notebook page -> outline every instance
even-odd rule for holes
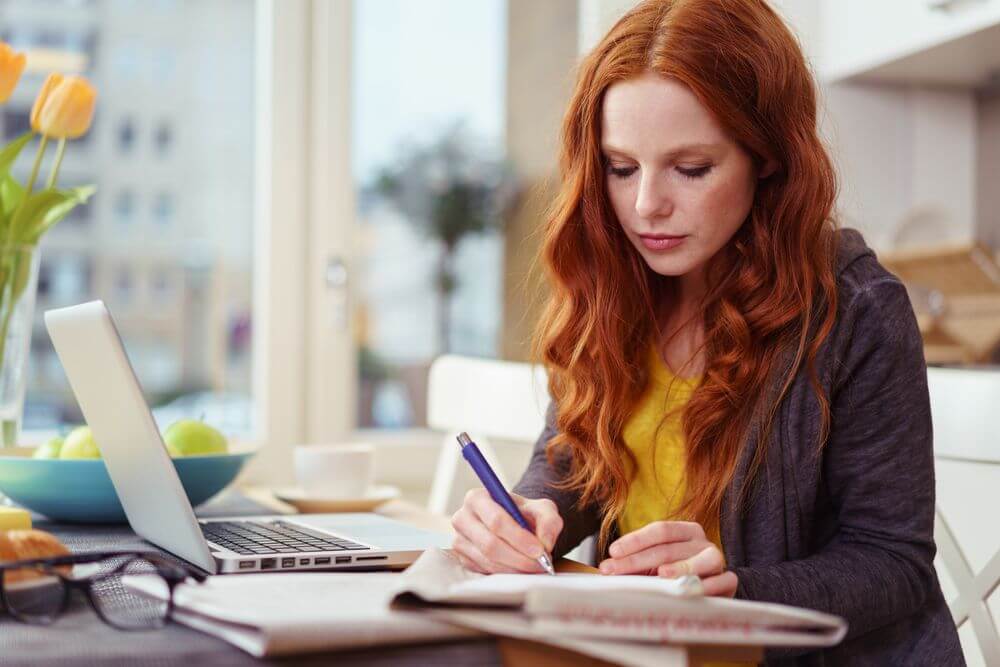
[[[659,577],[626,575],[610,576],[576,573],[558,574],[554,576],[543,574],[502,574],[484,575],[468,571],[450,554],[436,548],[426,551],[403,575],[403,590],[425,601],[462,604],[521,607],[529,591],[543,589],[556,589],[569,593],[607,593],[615,591],[644,592],[659,596],[666,595],[686,597],[700,596],[701,584],[697,577],[684,577],[677,579],[664,579]]]
[[[496,574],[463,581],[450,586],[448,601],[469,601],[475,599],[488,601],[496,596],[504,597],[512,595],[517,596],[522,600],[528,591],[553,588],[570,592],[591,593],[618,592],[636,592],[685,597],[699,595],[702,591],[700,581],[696,576],[671,579],[648,576],[628,575],[606,576],[578,573],[565,573],[554,576],[538,574]]]

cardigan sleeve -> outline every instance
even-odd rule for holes
[[[579,507],[579,495],[576,491],[558,489],[555,485],[570,473],[570,456],[568,452],[558,452],[552,464],[549,463],[546,452],[547,443],[557,434],[555,406],[554,402],[547,407],[545,427],[534,445],[532,456],[527,468],[519,481],[514,488],[515,492],[527,498],[548,498],[554,502],[564,523],[563,529],[556,542],[553,552],[555,558],[561,557],[599,529],[599,511],[594,505]]]
[[[933,536],[935,494],[931,420],[926,369],[920,333],[904,286],[889,274],[857,289],[843,314],[847,333],[831,388],[831,432],[823,450],[822,472],[837,518],[837,532],[819,552],[803,559],[762,566],[735,567],[740,582],[736,597],[801,606],[839,615],[850,621],[848,638],[858,636],[919,611],[937,583],[933,562],[935,551]]]

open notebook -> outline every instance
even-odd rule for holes
[[[545,575],[479,575],[465,570],[447,551],[427,550],[405,573],[317,573],[253,574],[211,578],[203,584],[182,584],[175,593],[177,621],[222,638],[256,656],[281,655],[394,643],[411,643],[456,640],[485,632],[542,641],[630,666],[684,664],[684,655],[661,641],[759,645],[813,646],[832,645],[842,638],[847,625],[836,617],[778,605],[702,598],[697,579],[668,580],[641,576],[611,577],[575,574]],[[125,584],[148,595],[161,595],[146,578],[132,577]]]

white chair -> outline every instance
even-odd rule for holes
[[[445,432],[427,508],[437,514],[450,515],[460,506],[467,490],[481,485],[461,455],[456,439],[458,432],[468,432],[505,486],[510,489],[530,461],[532,446],[544,428],[546,410],[550,399],[544,367],[523,363],[445,355],[434,360],[429,371],[427,419],[430,428]],[[592,535],[568,553],[566,557],[593,565],[595,545]],[[498,450],[492,443],[501,441],[508,446]],[[517,451],[507,452],[512,445],[517,447]],[[511,465],[504,465],[500,460],[507,460]]]
[[[530,364],[448,355],[436,358],[429,371],[427,417],[428,426],[444,434],[428,505],[429,511],[448,516],[459,507],[466,491],[480,484],[462,457],[456,438],[458,432],[467,431],[507,488],[514,484],[530,458],[531,445],[542,432],[549,398],[545,370]],[[507,456],[499,457],[494,444],[497,440],[520,444],[516,451],[506,452]],[[508,467],[501,463],[501,459],[516,461]]]
[[[965,627],[969,622],[983,664],[1000,666],[1000,635],[989,605],[990,597],[1000,584],[1000,532],[994,509],[1000,496],[1000,437],[996,420],[1000,403],[1000,370],[929,368],[928,375],[934,433],[938,503],[935,526],[935,537],[938,548],[937,568],[945,591],[953,593],[949,606],[963,641],[963,648],[970,665],[979,663]]]

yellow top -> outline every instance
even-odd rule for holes
[[[655,521],[683,519],[679,514],[685,496],[685,444],[682,426],[682,413],[700,378],[684,378],[674,375],[661,359],[655,347],[650,347],[648,362],[650,380],[646,389],[623,428],[623,441],[636,458],[637,469],[630,485],[624,510],[618,521],[620,533],[624,535]],[[705,527],[707,538],[722,550],[718,520]],[[753,667],[746,663],[711,662],[704,667]]]
[[[622,535],[636,530],[654,521],[686,519],[679,514],[685,495],[685,445],[682,427],[682,413],[700,378],[685,378],[674,375],[661,359],[655,347],[650,347],[648,362],[650,381],[622,430],[624,443],[635,457],[637,465],[630,485],[624,510],[617,523]],[[722,550],[717,520],[710,526],[705,526],[707,537]]]

